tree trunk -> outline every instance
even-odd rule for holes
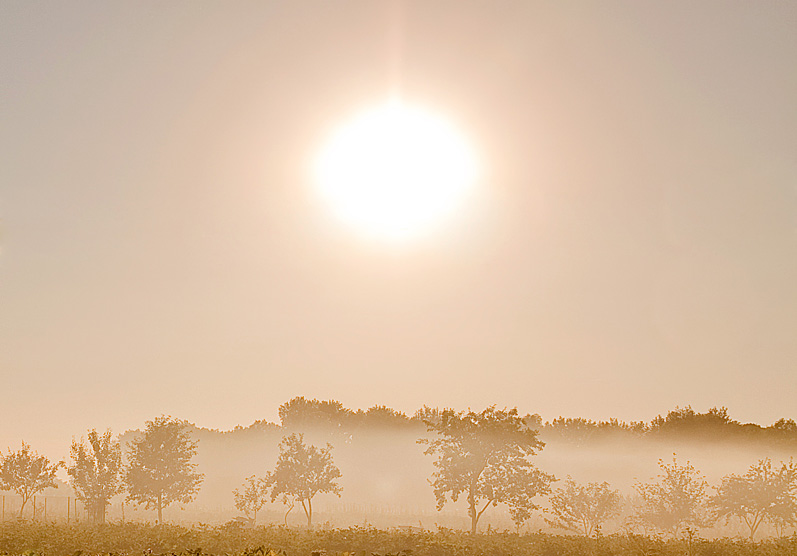
[[[311,499],[307,499],[307,506],[304,500],[302,500],[302,505],[305,511],[307,519],[307,525],[308,529],[312,529],[312,519],[313,515],[312,504]]]
[[[18,517],[21,519],[23,517],[23,513],[28,500],[29,499],[24,496],[22,496],[22,505],[21,505]]]
[[[290,505],[285,515],[284,520],[285,525],[287,528],[288,522],[288,516],[294,507],[295,503],[295,499],[291,501]]]
[[[477,527],[479,516],[477,512],[476,505],[475,494],[476,496],[476,480],[472,480],[469,490],[468,498],[469,510],[469,514],[471,518],[471,534],[475,535],[477,531]]]
[[[162,495],[160,492],[158,495],[157,501],[158,519],[158,523],[161,524],[163,523],[162,512]]]
[[[300,500],[301,503],[306,516],[308,526],[308,530],[311,526],[311,515],[306,504],[304,499]]]

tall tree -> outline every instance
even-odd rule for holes
[[[471,532],[476,533],[479,519],[490,505],[507,504],[515,524],[522,524],[537,507],[533,500],[535,496],[548,493],[554,477],[539,470],[528,459],[543,447],[544,443],[537,438],[537,430],[528,425],[529,420],[518,415],[517,409],[501,410],[490,407],[479,413],[471,411],[458,413],[448,408],[426,422],[429,432],[438,433],[435,439],[420,439],[418,443],[427,444],[426,455],[437,455],[432,483],[439,511],[450,498],[455,503],[463,493],[467,498],[468,514],[471,519]]]
[[[123,490],[120,479],[121,463],[121,450],[119,442],[113,440],[111,430],[99,435],[94,428],[88,432],[88,440],[87,444],[82,438],[79,443],[73,439],[71,449],[72,464],[67,468],[67,472],[71,478],[71,484],[75,491],[77,498],[81,500],[89,511],[92,521],[99,523],[105,522],[106,511],[112,497]]]
[[[716,495],[712,499],[712,503],[719,517],[729,518],[733,516],[738,517],[749,529],[751,542],[762,523],[767,521],[776,527],[797,523],[797,468],[793,461],[781,463],[779,467],[774,467],[769,459],[763,459],[752,466],[743,476],[729,475],[723,478]]]
[[[129,465],[125,472],[125,482],[128,492],[128,500],[140,504],[144,504],[147,509],[156,509],[159,523],[163,522],[162,509],[175,502],[187,503],[193,500],[203,480],[203,475],[194,471],[197,466],[190,461],[196,453],[196,442],[191,440],[184,424],[177,420],[166,416],[162,416],[147,422],[143,435],[130,443]]]
[[[319,448],[304,443],[302,434],[292,434],[283,438],[280,444],[280,452],[275,469],[267,475],[266,480],[269,486],[272,502],[281,496],[283,502],[292,508],[295,501],[300,503],[306,515],[308,528],[312,527],[313,508],[312,501],[316,494],[331,493],[339,496],[342,489],[335,481],[342,476],[340,471],[334,464],[331,454],[332,445],[327,444],[327,448]]]
[[[569,476],[562,487],[555,490],[549,499],[551,508],[548,512],[552,517],[546,518],[546,522],[553,527],[582,533],[586,536],[590,536],[607,520],[620,514],[621,507],[621,499],[619,491],[611,489],[610,485],[605,482],[601,483],[593,482],[583,485],[577,483]]]
[[[253,475],[244,480],[243,488],[234,490],[233,492],[236,508],[244,513],[247,517],[251,517],[253,523],[256,522],[257,514],[267,500],[268,494],[268,484],[266,479],[258,478]]]
[[[22,502],[19,513],[19,517],[23,516],[24,508],[31,497],[49,487],[57,488],[55,473],[65,464],[63,462],[51,463],[48,458],[42,456],[31,450],[30,446],[23,442],[21,449],[15,452],[10,451],[5,455],[0,454],[0,487],[4,490],[14,491],[22,498]]]
[[[708,485],[701,473],[687,461],[685,465],[680,465],[674,455],[671,465],[659,460],[660,473],[657,481],[646,483],[636,483],[635,488],[641,499],[641,504],[636,510],[634,518],[640,524],[653,527],[669,533],[675,536],[684,528],[698,528],[706,526],[711,522],[708,510],[708,495],[706,491]]]

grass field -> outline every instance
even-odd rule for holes
[[[420,531],[381,530],[367,527],[311,530],[271,526],[251,528],[232,526],[198,526],[190,528],[170,525],[155,525],[136,523],[118,523],[102,525],[66,525],[15,521],[0,524],[0,555],[81,556],[100,554],[130,555],[135,554],[157,555],[161,554],[258,555],[313,556],[362,556],[385,555],[440,556],[606,556],[610,555],[637,556],[678,556],[689,555],[722,556],[797,556],[797,536],[758,542],[730,539],[708,540],[696,538],[691,542],[684,539],[666,539],[629,534],[594,537],[565,536],[537,533],[519,535],[507,532],[472,535],[453,530]]]

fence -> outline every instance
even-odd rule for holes
[[[0,496],[0,521],[22,518],[30,519],[36,521],[53,521],[69,523],[76,523],[89,520],[85,505],[74,497],[66,496],[32,496],[23,507],[22,496],[4,494]],[[121,511],[124,512],[123,504]]]

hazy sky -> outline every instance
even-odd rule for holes
[[[277,406],[295,395],[336,399],[353,408],[385,404],[411,413],[423,404],[456,407],[512,406],[550,419],[560,415],[647,420],[678,405],[727,406],[735,418],[769,424],[781,416],[797,416],[797,3],[791,1],[559,2],[433,1],[43,2],[3,0],[0,14],[0,450],[24,440],[54,454],[90,426],[124,431],[164,412],[218,429],[276,417]],[[401,244],[380,242],[341,224],[318,198],[307,170],[325,135],[363,107],[384,102],[398,85],[405,100],[442,114],[466,133],[485,167],[474,200],[436,232]]]

